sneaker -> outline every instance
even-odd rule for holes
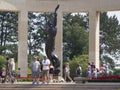
[[[36,84],[34,83],[36,82],[32,82],[32,85]]]
[[[51,83],[53,83],[53,80],[48,81]]]
[[[48,82],[43,83],[46,84],[48,84]]]
[[[73,80],[70,82],[73,83]]]
[[[45,82],[40,82],[40,84],[45,84]]]
[[[35,83],[38,85],[39,83],[40,82]]]
[[[39,82],[39,84],[45,84],[43,82]]]

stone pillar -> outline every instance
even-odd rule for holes
[[[27,38],[28,34],[27,36],[28,26],[28,12],[24,10],[22,11],[20,11],[19,14],[18,19],[19,17],[18,24],[18,68],[22,69],[21,70],[21,76],[25,76],[23,77],[27,76],[28,63],[27,58],[27,47],[28,49],[27,42]]]
[[[99,57],[99,12],[94,11],[90,11],[92,12],[89,12],[89,60],[90,64],[92,62],[94,62],[97,68],[99,68],[99,60],[100,62]]]
[[[62,69],[63,65],[63,57],[62,59],[63,53],[62,49],[63,43],[62,39],[63,37],[62,24],[63,24],[62,21],[62,17],[63,19],[62,14],[59,10],[57,18],[57,33],[55,41],[55,52],[58,56],[61,62],[60,63],[60,68],[61,72],[60,70],[60,76],[62,76],[62,75],[63,67]]]

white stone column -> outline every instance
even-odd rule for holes
[[[97,68],[99,68],[99,60],[100,62],[99,57],[99,12],[94,11],[90,11],[92,12],[89,12],[89,60],[90,64],[92,62],[94,62]]]
[[[62,20],[63,16],[62,18],[62,13],[59,11],[57,15],[57,33],[55,41],[55,52],[58,56],[60,60],[60,70],[61,68],[60,76],[62,76],[63,66],[63,52],[62,48],[63,44],[63,28],[62,30],[63,22],[62,24],[63,21]]]
[[[27,56],[27,47],[28,49],[27,42],[27,38],[28,34],[27,36],[28,26],[28,12],[24,10],[25,11],[20,11],[19,14],[18,19],[19,17],[18,22],[18,68],[22,69],[21,70],[21,76],[27,76],[28,63]]]

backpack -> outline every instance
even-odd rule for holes
[[[77,74],[80,74],[81,72],[81,68],[80,66],[78,70],[77,68]]]

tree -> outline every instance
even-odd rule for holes
[[[18,31],[18,22],[17,24],[18,18],[18,13],[16,12],[7,12],[3,11],[5,12],[0,12],[0,55],[6,55],[11,56],[17,58],[17,49],[18,37],[18,33],[17,35]]]
[[[119,47],[120,39],[120,28],[119,21],[118,21],[116,16],[110,17],[108,17],[107,13],[101,13],[100,26],[100,49],[101,61],[107,60],[106,61],[107,63],[109,59],[110,61],[110,57],[113,61],[109,62],[111,64],[109,65],[113,65],[110,67],[114,66],[115,63],[113,62],[119,58],[120,50],[120,45]],[[107,57],[108,58],[103,58],[103,57]]]
[[[87,24],[88,20],[87,20],[86,16],[83,16],[79,14],[74,15],[72,14],[65,14],[63,18],[64,18],[63,21],[63,53],[64,59],[65,61],[67,57],[71,59],[75,56],[73,55],[78,56],[76,55],[88,54],[88,37]]]
[[[42,52],[39,51],[43,51],[43,49],[42,44],[45,43],[46,43],[47,37],[48,23],[48,22],[50,19],[51,17],[52,19],[53,13],[29,13],[28,15],[29,19],[28,26],[29,24],[28,35],[28,43],[29,51],[29,55],[37,55]]]

